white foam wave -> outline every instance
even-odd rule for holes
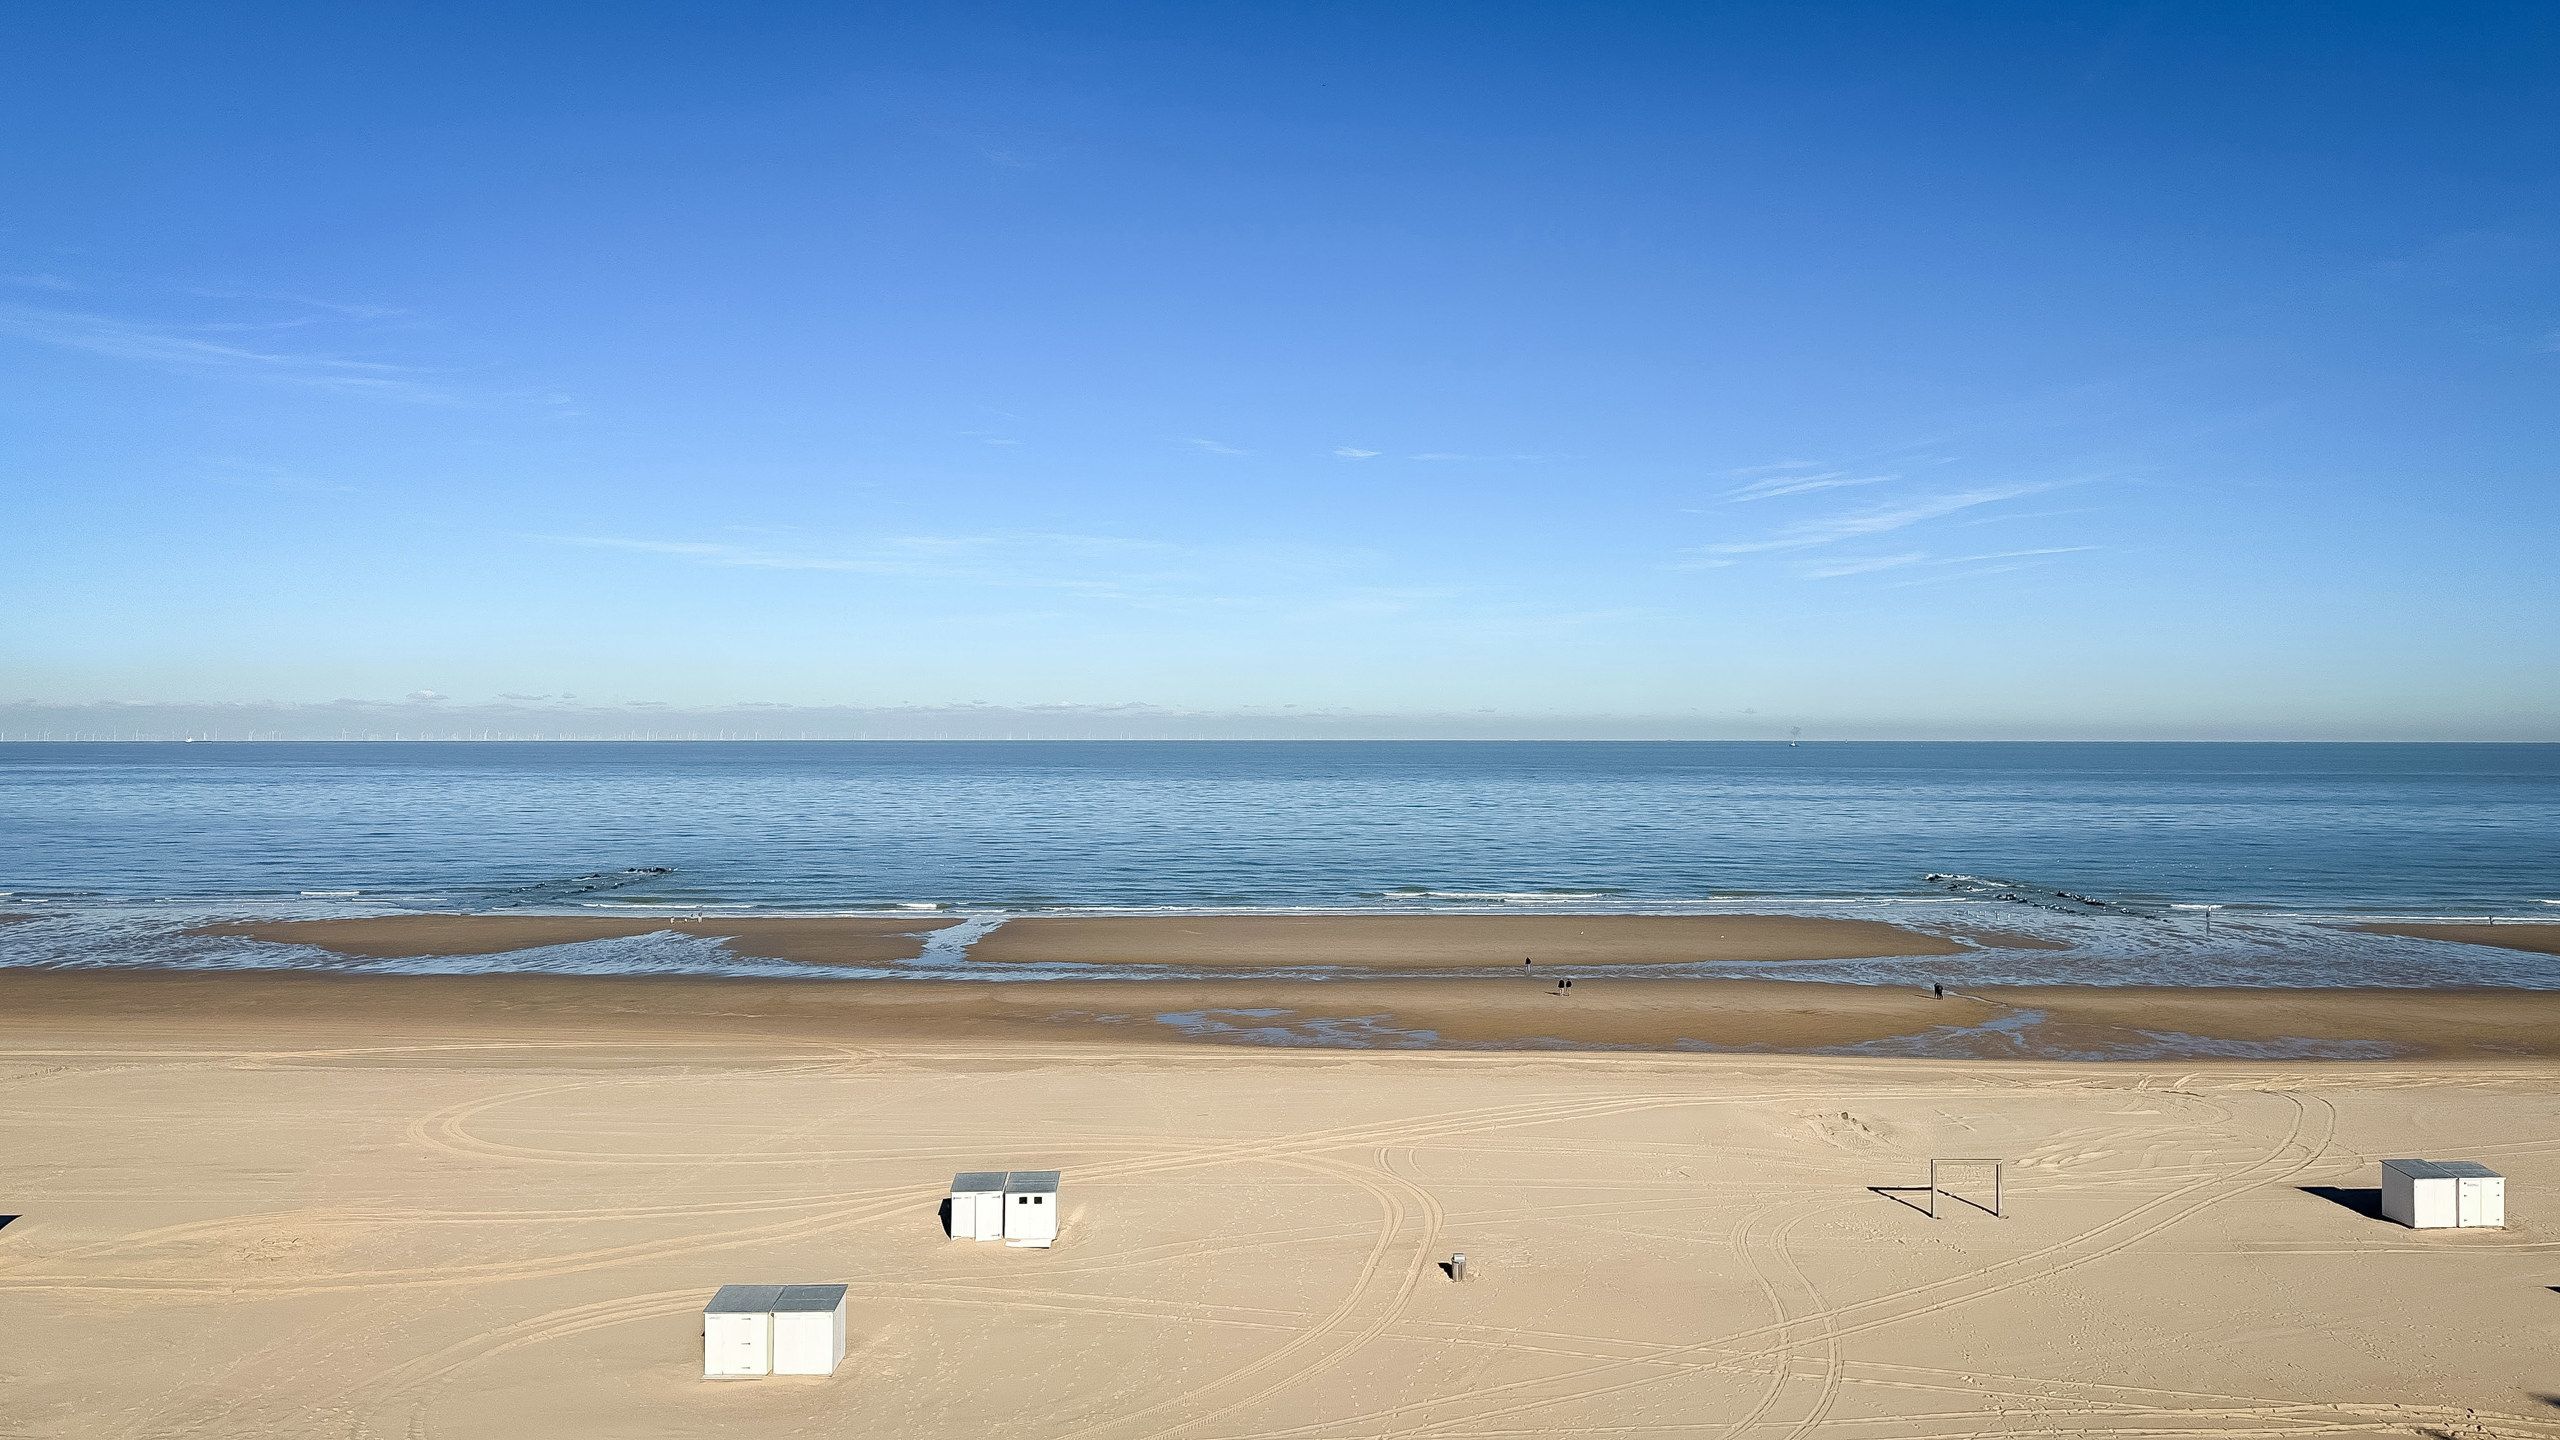
[[[1452,901],[1498,903],[1557,903],[1611,899],[1614,892],[1589,890],[1493,891],[1424,890],[1399,890],[1387,892],[1387,898],[1400,901]]]

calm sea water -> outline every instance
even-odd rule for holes
[[[1323,906],[1375,902],[1401,891],[1484,896],[1567,891],[1615,901],[1690,900],[1716,895],[1867,896],[1926,894],[1930,872],[1988,876],[2122,899],[2377,911],[2508,911],[2560,896],[2560,746],[1921,744],[1093,743],[204,744],[0,746],[0,890],[140,899],[282,897],[323,889],[492,905],[573,887],[581,876],[654,866],[669,872],[617,888],[618,898],[815,908],[930,900],[965,905]]]
[[[0,910],[98,918],[175,905],[186,913],[315,913],[339,909],[691,907],[823,910],[933,904],[965,913],[1063,908],[1471,907],[1638,909],[1741,905],[2000,904],[2027,918],[2194,918],[2174,905],[2222,905],[2225,926],[2296,913],[2560,917],[2560,746],[2056,744],[1364,743],[489,743],[0,745]],[[0,964],[39,942],[23,924],[0,928]]]

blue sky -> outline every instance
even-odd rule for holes
[[[21,8],[0,51],[1,698],[68,715],[93,702],[669,705],[1148,707],[1237,717],[1237,734],[1289,713],[1509,717],[1538,733],[1621,733],[2560,739],[2560,602],[2549,554],[2560,498],[2560,12],[2531,5],[580,6]]]

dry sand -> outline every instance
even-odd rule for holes
[[[2136,1066],[1819,1060],[1766,1056],[1302,1052],[1133,1044],[1122,1027],[946,1033],[884,1017],[864,995],[961,987],[128,975],[0,977],[0,1214],[1,1433],[52,1436],[1033,1436],[1096,1440],[1769,1433],[1922,1440],[1996,1433],[2216,1436],[2354,1434],[2560,1437],[2560,1235],[2542,1218],[2560,1184],[2560,1066],[2547,1061]],[[832,1379],[702,1381],[698,1311],[724,1281],[846,1281],[852,1353]],[[2478,1157],[2510,1175],[2510,1230],[2409,1233],[2369,1214],[2379,1157]],[[1063,1167],[1063,1240],[1036,1253],[944,1240],[935,1205],[957,1169]],[[1931,1155],[2009,1156],[2003,1220],[1942,1198],[1937,1221],[1870,1187],[1917,1183]],[[2415,995],[2399,1013],[2420,1028],[2443,998]],[[1435,1267],[1454,1249],[1471,1257],[1462,1286]],[[2149,1000],[2227,1013],[2239,999]]]
[[[1322,965],[1382,970],[1518,967],[1526,957],[1545,967],[1753,960],[1790,961],[1957,954],[1966,948],[1950,938],[1883,922],[1788,916],[1538,915],[1221,915],[1122,917],[1035,917],[1008,921],[972,946],[971,959],[991,962],[1162,965],[1242,969]],[[1986,934],[1981,943],[2009,943],[2021,938]]]
[[[875,964],[911,959],[922,953],[924,934],[957,923],[949,918],[905,917],[706,918],[698,919],[496,914],[419,914],[319,920],[241,922],[200,927],[186,933],[309,946],[356,958],[388,959],[440,955],[487,955],[576,942],[672,932],[721,940],[733,954],[816,964]]]
[[[2560,955],[2560,924],[2532,922],[2516,923],[2474,923],[2420,922],[2400,924],[2371,924],[2354,927],[2365,932],[2479,945],[2533,953]]]

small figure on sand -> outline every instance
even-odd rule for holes
[[[1942,1001],[1945,993],[1942,982],[1933,982],[1933,997]]]

